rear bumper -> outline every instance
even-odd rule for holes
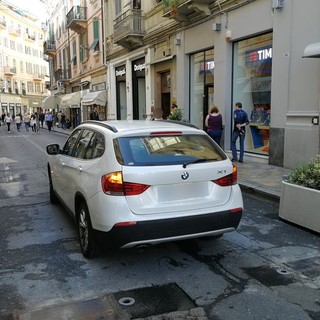
[[[138,245],[146,245],[175,240],[200,237],[207,235],[217,235],[229,231],[235,230],[238,226],[240,222],[242,214],[242,209],[240,208],[235,211],[225,211],[202,215],[167,219],[144,221],[138,221],[135,225],[125,226],[114,226],[109,232],[105,232],[94,230],[94,234],[97,241],[101,246],[106,247],[118,248],[125,247],[132,247]]]

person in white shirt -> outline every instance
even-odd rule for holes
[[[7,125],[8,129],[8,133],[11,133],[10,129],[12,120],[12,116],[11,118],[10,113],[6,113],[8,114],[6,115],[4,121]]]
[[[20,132],[21,124],[21,114],[17,114],[14,120],[14,121],[16,124],[17,131]]]
[[[45,116],[45,119],[44,119],[47,125],[49,133],[50,132],[51,132],[53,121],[53,117],[51,112],[47,112]]]

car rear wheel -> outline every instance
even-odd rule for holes
[[[82,202],[79,207],[78,212],[78,228],[79,240],[82,253],[86,258],[93,258],[97,256],[98,254],[98,247],[95,240],[93,236],[93,232],[89,213],[88,209],[85,203]]]

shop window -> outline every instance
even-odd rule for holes
[[[234,54],[233,58],[234,62],[233,75],[233,102],[239,101],[242,102],[243,108],[247,113],[250,121],[247,132],[245,143],[245,151],[253,153],[269,155],[269,132],[271,117],[271,101],[272,57],[272,33],[266,34],[240,41],[234,44]]]

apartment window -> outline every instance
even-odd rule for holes
[[[32,55],[35,57],[39,57],[39,54],[37,49],[32,49]]]
[[[26,73],[28,74],[32,74],[32,64],[27,62],[26,65]]]
[[[34,84],[35,86],[35,92],[37,93],[41,93],[41,88],[40,83],[36,83]]]
[[[8,38],[6,37],[3,38],[4,42],[3,40],[3,45],[6,47],[8,47]]]
[[[72,62],[73,66],[76,66],[77,64],[77,56],[76,47],[76,43],[75,39],[72,43],[72,52],[73,54],[71,62]]]
[[[39,74],[40,73],[39,70],[39,65],[34,64],[33,66],[33,70],[34,72],[32,73],[36,74]]]
[[[117,16],[121,14],[122,8],[122,0],[115,0],[115,15]]]
[[[95,21],[93,21],[93,36],[94,40],[89,49],[95,51],[93,52],[98,52],[99,50],[99,21],[97,20]]]
[[[87,51],[88,45],[88,36],[87,32],[82,33],[84,34],[79,35],[79,39],[80,55],[80,62],[82,62],[88,59],[88,49]]]
[[[31,47],[27,46],[25,46],[25,54],[31,55]]]
[[[34,92],[33,89],[33,83],[30,81],[28,81],[27,84],[27,88],[28,92]]]
[[[14,40],[10,40],[10,49],[15,50],[16,49],[15,42]]]
[[[24,65],[23,61],[20,61],[20,73],[24,73]]]

